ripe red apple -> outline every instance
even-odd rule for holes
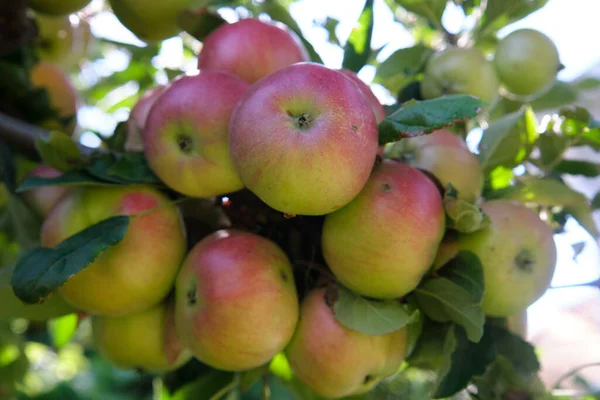
[[[199,360],[217,369],[236,371],[250,369],[265,364],[284,348],[292,337],[298,318],[298,301],[291,264],[285,253],[269,240],[255,234],[232,230],[221,230],[203,239],[189,253],[178,275],[176,283],[176,329],[183,342]]]
[[[216,69],[230,72],[239,76],[248,82],[253,83],[287,66],[295,63],[310,60],[307,51],[296,34],[280,22],[268,22],[249,18],[230,24],[224,24],[211,33],[205,40],[198,56],[198,68],[202,70]]]
[[[345,69],[340,69],[339,71],[352,80],[359,88],[365,97],[367,103],[372,109],[378,123],[384,120],[386,116],[384,107],[383,106],[367,84],[362,81],[355,72]]]
[[[69,188],[65,186],[46,186],[25,191],[22,196],[24,201],[35,211],[41,216],[45,217],[59,200],[62,197],[69,191]],[[52,178],[59,177],[62,173],[49,166],[40,164],[27,174],[26,178],[33,177]]]
[[[291,368],[296,376],[320,395],[329,398],[337,398],[364,393],[370,390],[383,379],[397,372],[406,356],[408,344],[408,336],[406,327],[384,335],[369,335],[344,327],[336,319],[326,297],[326,290],[322,288],[311,291],[302,302],[299,322],[295,333],[285,352]]]
[[[339,211],[326,216],[322,234],[323,254],[328,265],[340,282],[357,293],[374,298],[387,299],[402,297],[414,289],[431,266],[444,233],[445,217],[441,196],[435,184],[422,172],[397,161],[386,160],[375,167],[365,187],[355,199]]]
[[[92,0],[29,0],[27,4],[31,9],[38,12],[50,15],[65,15],[76,12],[86,6]]]
[[[489,227],[471,234],[459,236],[459,249],[473,251],[480,259],[484,270],[485,290],[482,307],[487,315],[498,317],[507,317],[520,313],[539,298],[549,287],[555,268],[557,254],[552,229],[542,221],[536,213],[519,203],[506,200],[495,200],[482,204],[482,210],[492,219]]]
[[[89,265],[66,282],[58,291],[63,298],[76,307],[93,314],[120,316],[150,308],[164,299],[173,286],[177,272],[184,257],[186,248],[185,230],[178,209],[170,204],[168,199],[156,190],[141,186],[126,187],[85,187],[74,190],[60,200],[48,215],[42,227],[41,242],[44,247],[52,247],[89,226],[116,215],[133,215],[148,212],[131,220],[127,232],[121,242],[100,255]]]
[[[245,81],[231,74],[221,71],[201,71],[198,75],[181,77],[173,82],[162,94],[150,109],[143,133],[144,151],[150,167],[169,187],[183,194],[194,197],[210,197],[242,189],[243,185],[234,167],[229,153],[228,130],[231,115],[236,105],[249,86]]]
[[[99,353],[116,366],[123,369],[137,369],[152,373],[159,373],[172,370],[182,365],[190,359],[191,355],[188,350],[183,348],[174,332],[175,328],[172,316],[175,310],[172,302],[164,302],[142,311],[121,316],[92,316],[92,329],[94,343]],[[178,349],[173,354],[172,349]],[[166,356],[169,350],[172,354]]]
[[[142,138],[142,133],[151,107],[164,91],[166,87],[162,85],[160,85],[146,91],[139,99],[135,106],[131,110],[127,123],[127,138],[124,147],[125,151],[132,152],[142,152],[144,149]]]
[[[355,84],[341,73],[315,63],[300,63],[285,68],[254,84],[246,93],[232,115],[229,132],[230,151],[235,166],[244,185],[271,207],[284,213],[307,215],[323,215],[341,208],[357,195],[367,180],[375,160],[378,144],[377,124],[373,112],[365,102],[362,94]]]

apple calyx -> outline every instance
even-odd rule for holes
[[[515,257],[515,264],[517,268],[521,271],[529,273],[533,272],[533,264],[535,263],[532,252],[526,249],[521,249]]]

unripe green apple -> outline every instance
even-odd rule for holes
[[[309,60],[308,54],[304,46],[296,34],[283,24],[279,22],[268,22],[253,18],[247,18],[231,24],[224,24],[208,35],[198,56],[198,69],[203,70],[224,70],[239,76],[248,82],[253,83],[289,65]]]
[[[386,117],[385,109],[378,99],[367,84],[360,79],[357,74],[350,70],[342,68],[339,71],[352,80],[358,87],[363,94],[365,99],[367,103],[372,109],[375,115],[377,123],[383,121]]]
[[[173,315],[174,311],[174,303],[166,302],[154,306],[149,309],[119,317],[103,316],[92,316],[92,328],[94,343],[99,353],[116,366],[123,369],[137,369],[153,373],[160,373],[175,369],[189,360],[192,355],[183,346],[176,335]]]
[[[547,90],[552,86],[560,69],[560,63],[558,51],[552,40],[540,32],[532,29],[521,29],[513,32],[501,40],[497,46],[494,60],[497,73],[501,81],[508,91],[517,95],[527,96],[538,94]]]
[[[65,15],[76,12],[86,6],[92,0],[28,0],[28,6],[35,11],[41,13],[51,15]]]
[[[127,137],[124,146],[125,151],[132,152],[142,152],[144,148],[142,137],[143,130],[150,110],[155,101],[159,98],[166,88],[166,86],[159,85],[146,91],[139,99],[135,106],[131,110],[127,123]]]
[[[477,158],[468,148],[464,140],[452,132],[445,130],[439,130],[430,134],[402,140],[398,142],[387,152],[388,156],[398,158],[409,165],[430,172],[439,182],[446,189],[450,183],[457,190],[458,198],[462,200],[473,202],[479,197],[482,191],[484,182],[483,170]]]
[[[229,153],[228,132],[232,112],[249,85],[239,77],[223,71],[202,71],[197,75],[180,77],[169,85],[151,107],[142,135],[144,151],[150,167],[167,186],[183,194],[194,197],[210,197],[224,194],[242,189],[243,185],[234,167]]]
[[[58,291],[67,301],[76,307],[93,314],[119,316],[144,310],[162,301],[171,289],[186,250],[185,230],[178,209],[170,204],[168,199],[156,190],[141,186],[125,187],[85,187],[74,190],[60,200],[52,210],[42,226],[41,242],[44,247],[52,247],[86,228],[112,216],[145,214],[131,219],[127,232],[121,242],[102,253],[89,265],[66,282]]]
[[[408,336],[406,327],[384,335],[369,335],[345,327],[336,320],[326,294],[326,289],[320,288],[312,291],[306,296],[301,305],[300,318],[295,334],[286,349],[285,354],[292,370],[297,377],[320,395],[329,398],[337,398],[364,393],[370,390],[382,380],[398,371],[407,354]]]
[[[217,369],[234,371],[251,369],[267,363],[287,345],[293,334],[298,318],[298,299],[291,265],[285,253],[271,241],[255,234],[232,230],[221,230],[201,240],[189,253],[178,275],[176,283],[176,323],[177,331],[183,342],[199,360]]]
[[[182,30],[177,23],[177,18],[179,14],[189,8],[193,8],[195,0],[108,0],[115,15],[121,23],[142,40],[147,41],[156,41],[165,39],[179,34]]]
[[[487,315],[497,317],[507,317],[521,312],[543,295],[549,286],[554,272],[557,256],[552,229],[542,221],[536,213],[519,203],[507,200],[494,200],[483,204],[481,209],[491,218],[491,225],[487,228],[468,235],[460,235],[459,240],[459,249],[473,251],[480,259],[484,272],[485,290],[482,307]]]
[[[426,100],[450,94],[467,94],[475,96],[488,103],[489,103],[497,96],[499,84],[495,69],[491,62],[485,59],[484,55],[476,48],[456,48],[452,47],[434,54],[428,59],[421,84],[421,94]]]
[[[338,211],[326,216],[322,234],[323,255],[329,267],[341,283],[361,295],[382,299],[389,299],[402,297],[417,287],[421,279],[431,266],[445,229],[445,216],[441,196],[435,184],[423,173],[405,164],[391,160],[386,160],[376,166],[364,188],[354,200]]]
[[[335,211],[351,201],[360,191],[368,178],[376,157],[378,142],[377,124],[374,115],[357,86],[341,73],[318,64],[310,63],[300,63],[282,69],[254,84],[245,94],[232,115],[229,132],[229,146],[234,165],[244,185],[271,207],[286,214],[322,215]]]
[[[66,186],[45,186],[25,191],[22,195],[23,199],[27,204],[42,217],[46,217],[54,206],[70,189]],[[27,174],[27,178],[31,177],[52,178],[58,177],[63,174],[55,169],[46,165],[39,165]]]

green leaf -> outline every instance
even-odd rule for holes
[[[449,95],[430,100],[418,102],[406,102],[402,107],[392,114],[379,124],[379,143],[380,145],[406,138],[426,134],[438,129],[448,126],[456,122],[465,120],[476,116],[481,107],[481,101],[472,96],[466,95]]]
[[[528,157],[533,149],[533,144],[536,140],[538,136],[535,116],[533,112],[530,108],[522,108],[521,110],[507,115],[491,123],[488,128],[484,132],[479,147],[479,159],[483,167],[488,170],[499,165],[507,167],[515,167]]]
[[[512,183],[514,178],[514,174],[512,169],[501,166],[497,166],[488,174],[487,179],[487,183],[492,190],[502,189],[508,186]]]
[[[336,31],[336,29],[339,24],[339,20],[336,19],[329,16],[327,16],[325,21],[322,26],[327,31],[328,35],[328,41],[339,46],[341,46],[341,45],[335,31]]]
[[[435,51],[421,44],[415,45],[417,46],[397,50],[378,66],[374,79],[374,83],[378,83],[385,87],[393,93],[396,93],[414,79],[415,75],[423,71],[429,56]]]
[[[433,24],[438,30],[441,26],[441,19],[446,6],[447,0],[395,0],[396,3],[409,11],[425,18]]]
[[[583,90],[588,90],[597,89],[600,85],[600,79],[591,77],[590,77],[579,80],[578,80],[572,85],[574,86],[578,89]]]
[[[587,145],[600,152],[600,127],[596,124],[588,110],[584,108],[574,106],[566,108],[560,110],[559,114],[562,119],[562,123],[560,125],[561,132],[575,141],[577,145]]]
[[[468,339],[464,331],[459,328],[455,328],[456,344],[456,348],[452,353],[450,369],[438,386],[435,397],[438,398],[451,396],[466,388],[473,377],[483,375],[488,365],[494,361],[496,354],[494,338],[487,330],[478,343],[474,343]]]
[[[43,159],[44,163],[60,171],[67,171],[83,164],[83,159],[77,146],[70,137],[61,132],[56,131],[52,131],[47,138],[38,137],[35,143],[37,151]]]
[[[543,95],[532,102],[531,107],[537,111],[558,108],[570,104],[572,104],[578,100],[578,91],[572,84],[561,81],[556,81],[552,87]]]
[[[596,210],[600,209],[600,192],[598,193],[597,193],[591,203],[591,206],[592,210]]]
[[[172,394],[170,394],[163,392],[159,400],[209,400],[221,390],[231,384],[234,378],[234,373],[216,370],[210,370],[206,373],[201,375],[194,381],[184,386]],[[223,396],[218,398],[225,400]]]
[[[371,41],[373,30],[373,24],[374,20],[373,13],[373,8],[374,0],[366,0],[364,7],[359,17],[357,24],[352,30],[345,47],[342,67],[352,71],[357,72],[366,64],[370,56],[371,50]]]
[[[76,331],[78,326],[78,316],[76,313],[72,313],[49,321],[49,332],[52,339],[53,346],[58,349],[69,343]]]
[[[16,170],[15,161],[11,149],[4,142],[0,141],[0,180],[3,182],[5,186],[10,192],[14,193],[16,186]]]
[[[480,28],[480,32],[484,35],[493,34],[504,26],[516,21],[541,8],[546,4],[548,0],[488,0],[486,10],[482,18],[482,22]]]
[[[537,140],[535,145],[537,146],[540,151],[540,156],[536,163],[540,168],[545,168],[554,165],[562,156],[569,145],[571,140],[566,136],[547,131],[540,135]]]
[[[265,365],[245,371],[240,372],[240,389],[242,393],[247,392],[250,388],[253,385],[269,372],[270,363],[265,364]]]
[[[446,215],[447,217],[447,225],[448,229],[452,229],[464,233],[471,233],[487,227],[491,222],[488,216],[483,212],[481,208],[474,204],[463,200],[457,199],[455,190],[450,184],[450,189],[446,190],[443,201]]]
[[[439,271],[439,277],[433,277],[421,283],[415,291],[417,301],[422,312],[434,320],[440,322],[447,322],[452,321],[464,328],[470,340],[477,343],[482,337],[485,318],[481,306],[484,283],[482,266],[478,258],[473,253],[461,252],[456,258],[451,261]]]
[[[451,324],[440,324],[425,318],[423,330],[415,349],[410,357],[406,360],[411,367],[433,371],[440,377],[444,377],[450,369],[451,365],[451,355],[455,350],[457,345],[456,334],[455,336],[456,327]]]
[[[116,216],[91,226],[80,232],[68,238],[53,248],[46,248],[40,247],[28,252],[19,260],[11,280],[11,284],[16,294],[24,303],[31,304],[40,303],[74,275],[94,261],[102,253],[122,240],[127,230],[130,220],[130,216]]]
[[[600,175],[600,164],[593,163],[593,162],[577,160],[562,160],[554,167],[553,171],[562,174],[579,175],[592,178]]]
[[[177,25],[192,36],[201,41],[202,41],[212,32],[223,24],[227,23],[218,13],[209,11],[206,7],[198,9],[190,9],[182,11],[177,17]]]
[[[21,198],[13,194],[9,194],[7,204],[0,213],[0,231],[5,232],[8,236],[16,241],[23,250],[33,248],[39,244],[39,237],[42,221],[41,217],[27,206]]]
[[[158,184],[160,181],[148,165],[144,153],[125,153],[113,158],[114,161],[110,167],[103,171],[90,167],[89,172],[99,177],[106,177],[107,180],[118,180],[125,184],[130,183],[153,184]]]
[[[385,301],[369,300],[352,292],[339,284],[337,290],[337,299],[334,304],[333,310],[337,321],[348,328],[367,334],[374,335],[383,335],[398,330],[411,323],[416,321],[419,317],[418,309],[410,313],[405,309],[400,301],[394,300]]]
[[[507,358],[515,367],[518,372],[524,376],[536,374],[540,369],[540,363],[535,352],[535,348],[528,342],[519,336],[514,334],[504,327],[492,324],[487,324],[486,327],[490,334],[499,354]]]
[[[54,178],[32,177],[25,180],[17,189],[18,193],[37,188],[47,186],[71,186],[94,185],[113,185],[118,184],[113,182],[107,182],[99,179],[83,171],[68,171],[59,176]]]

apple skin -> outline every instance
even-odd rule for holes
[[[271,207],[286,214],[323,215],[332,212],[344,206],[358,194],[368,178],[374,163],[378,148],[378,134],[375,116],[356,85],[339,72],[315,63],[298,63],[281,70],[253,85],[245,94],[232,115],[229,132],[230,152],[236,169],[244,185]]]
[[[201,71],[197,76],[183,76],[175,80],[160,96],[150,109],[143,133],[144,151],[150,167],[167,186],[183,194],[194,197],[210,197],[243,189],[243,185],[234,167],[229,153],[228,132],[231,115],[235,107],[250,85],[236,76],[222,71]]]
[[[361,295],[379,299],[390,299],[402,297],[417,287],[421,279],[431,266],[444,233],[445,217],[441,196],[435,184],[423,173],[405,164],[391,160],[386,160],[377,165],[364,188],[356,198],[341,210],[326,216],[322,234],[322,246],[324,258],[334,274],[341,283]]]
[[[267,22],[252,18],[247,18],[231,24],[224,24],[208,35],[198,56],[198,69],[203,70],[225,70],[238,76],[250,83],[254,83],[267,76],[292,64],[309,60],[308,53],[296,34],[283,24],[279,22]]]
[[[163,373],[177,368],[191,359],[191,354],[178,343],[178,338],[171,333],[175,331],[174,321],[171,316],[174,312],[174,304],[170,302],[164,302],[142,311],[118,317],[104,316],[92,316],[92,330],[94,343],[99,353],[117,367],[124,369],[137,369],[152,373]],[[167,348],[179,350],[175,355],[171,354],[171,360],[167,355]]]
[[[59,117],[64,118],[72,117],[72,121],[64,125],[55,120],[47,121],[41,125],[49,129],[59,129],[70,135],[73,133],[76,125],[76,117],[79,100],[79,96],[66,74],[62,71],[58,65],[51,63],[42,61],[34,66],[30,71],[30,80],[33,86],[43,88],[47,91],[51,105],[55,108]]]
[[[194,0],[109,0],[109,4],[118,20],[140,39],[144,41],[159,41],[179,34],[182,30],[177,24],[177,18],[178,14],[189,8],[194,8]]]
[[[559,53],[553,41],[542,33],[532,29],[521,29],[513,32],[501,40],[496,49],[494,62],[499,78],[507,90],[516,95],[527,96],[540,94],[548,90],[555,81],[560,67]]]
[[[336,320],[331,308],[327,303],[325,287],[310,291],[301,304],[300,319],[295,334],[285,350],[285,354],[292,370],[298,378],[320,395],[329,398],[337,398],[364,393],[370,390],[384,378],[396,373],[407,355],[408,335],[406,327],[384,335],[368,335],[345,327]]]
[[[151,107],[165,90],[167,86],[160,85],[146,91],[131,110],[130,115],[126,123],[127,137],[124,147],[125,151],[130,152],[143,152],[144,148],[142,137],[142,133]]]
[[[67,15],[75,12],[81,9],[87,5],[92,0],[28,0],[28,6],[35,11],[41,13],[51,15]]]
[[[78,188],[61,199],[52,210],[42,225],[41,242],[43,247],[53,247],[69,237],[96,223],[116,215],[133,215],[160,207],[156,210],[131,220],[127,231],[121,242],[102,253],[89,265],[66,282],[58,291],[65,300],[74,306],[91,314],[118,316],[136,312],[149,308],[163,300],[173,286],[177,272],[185,255],[186,247],[185,227],[177,208],[169,205],[169,200],[158,191],[144,186],[125,187],[90,187]]]
[[[488,61],[477,48],[450,48],[433,54],[427,62],[421,84],[421,93],[424,99],[430,99],[449,94],[467,94],[475,96],[487,103],[491,103],[498,94],[499,81],[492,63]]]
[[[26,191],[22,194],[23,200],[36,212],[43,217],[47,216],[56,203],[67,193],[69,192],[69,188],[65,186],[46,186]],[[63,174],[59,171],[47,165],[39,165],[27,174],[27,178],[32,177],[53,178],[58,177]]]
[[[481,208],[491,218],[491,225],[487,228],[471,234],[459,236],[459,249],[473,251],[480,259],[484,270],[485,290],[482,307],[486,315],[497,317],[507,317],[521,312],[543,295],[549,286],[554,272],[557,256],[557,252],[551,228],[541,221],[537,214],[519,203],[507,200],[493,200],[483,204]]]
[[[232,230],[222,230],[209,235],[194,246],[188,255],[178,275],[176,283],[176,329],[183,342],[199,360],[217,369],[232,371],[248,370],[265,364],[285,347],[293,335],[298,318],[299,306],[291,264],[284,252],[271,241],[255,234]]]
[[[368,104],[372,109],[375,115],[377,123],[383,121],[386,117],[385,109],[378,99],[367,84],[360,79],[357,74],[347,69],[340,69],[339,71],[349,78],[358,86],[360,90],[363,94]]]

